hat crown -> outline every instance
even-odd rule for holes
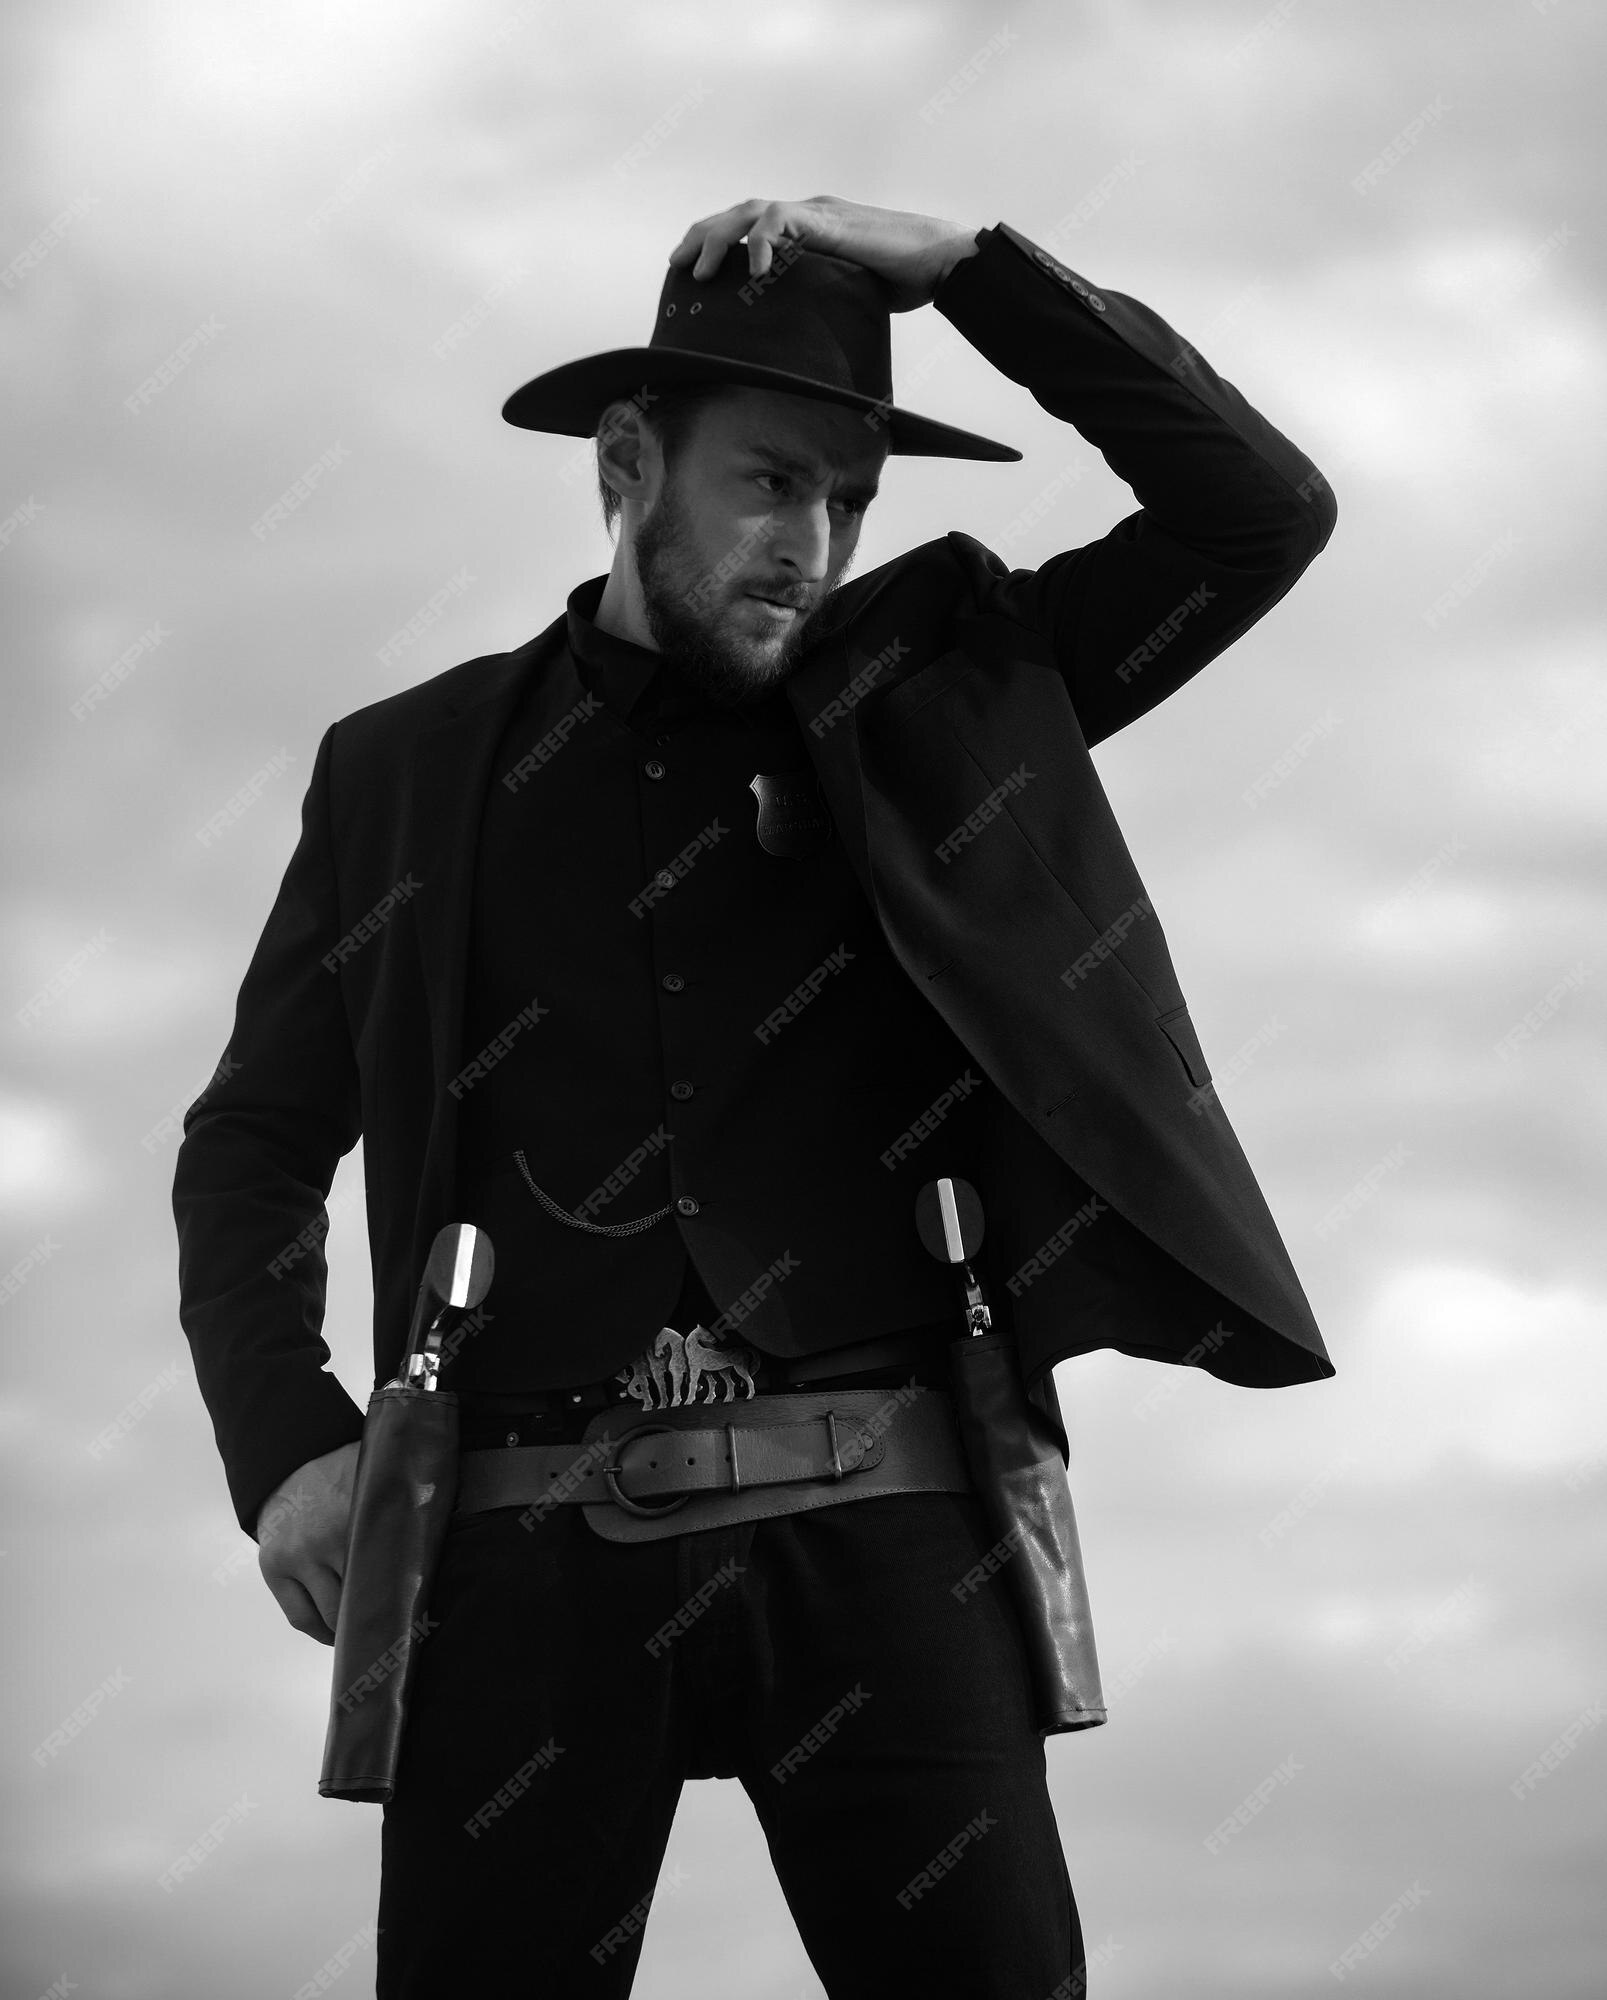
[[[695,280],[689,266],[672,265],[664,281],[649,348],[774,369],[819,385],[879,401],[891,401],[890,292],[881,279],[861,265],[784,240],[773,247],[769,270],[750,275],[747,245],[733,244],[712,276]]]

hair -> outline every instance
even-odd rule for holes
[[[704,408],[729,393],[736,385],[723,381],[704,381],[669,385],[649,392],[648,402],[642,411],[642,420],[659,441],[667,468],[689,439]],[[598,471],[599,494],[604,525],[612,534],[621,510],[621,499],[603,472],[599,454]],[[600,416],[596,438],[601,445],[602,421]]]

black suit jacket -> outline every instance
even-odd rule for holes
[[[1165,1276],[1165,1309],[1131,1322],[1108,1286],[1063,1319],[1048,1310],[1054,1286],[1025,1286],[1009,1305],[1030,1380],[1067,1355],[1100,1346],[1201,1365],[1226,1379],[1270,1387],[1334,1373],[1297,1275],[1211,1080],[1162,931],[1089,756],[1089,748],[1161,702],[1273,606],[1327,541],[1337,516],[1323,475],[1152,311],[1088,282],[1003,223],[941,285],[934,304],[987,358],[1098,448],[1143,504],[1099,541],[1017,571],[963,532],[932,541],[842,587],[822,616],[821,635],[786,686],[836,824],[897,961],[993,1080],[1009,1107],[984,1200],[1068,1221],[1091,1188]],[[295,852],[240,991],[233,1032],[213,1083],[186,1115],[175,1180],[183,1321],[243,1527],[291,1470],[360,1435],[362,1412],[324,1365],[324,1201],[340,1157],[364,1136],[377,1382],[394,1372],[432,1235],[453,1217],[455,1111],[475,836],[497,739],[526,683],[547,683],[544,712],[555,727],[578,699],[560,619],[516,651],[473,660],[331,724],[319,743]]]

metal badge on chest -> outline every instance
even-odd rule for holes
[[[798,858],[818,852],[832,839],[835,829],[816,773],[811,766],[772,774],[758,773],[749,782],[757,801],[756,833],[760,846],[768,853],[781,858]]]

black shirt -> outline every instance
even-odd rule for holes
[[[600,631],[591,622],[605,579],[592,578],[568,598],[568,647],[548,669],[574,681],[565,726],[532,740],[535,684],[513,713],[487,785],[476,866],[463,1053],[482,1067],[460,1098],[459,1175],[467,1217],[487,1228],[498,1256],[490,1322],[460,1350],[459,1384],[467,1390],[549,1388],[604,1378],[646,1349],[661,1325],[704,1326],[772,1353],[795,1356],[918,1326],[949,1340],[961,1331],[959,1279],[922,1249],[912,1221],[916,1190],[942,1173],[975,1177],[975,1113],[991,1083],[893,958],[819,796],[820,845],[784,859],[761,846],[755,774],[781,779],[793,807],[819,794],[808,752],[784,691],[738,711],[711,704],[665,656]],[[629,1235],[595,1235],[555,1219],[529,1182],[566,1213],[603,1226],[657,1218]]]

